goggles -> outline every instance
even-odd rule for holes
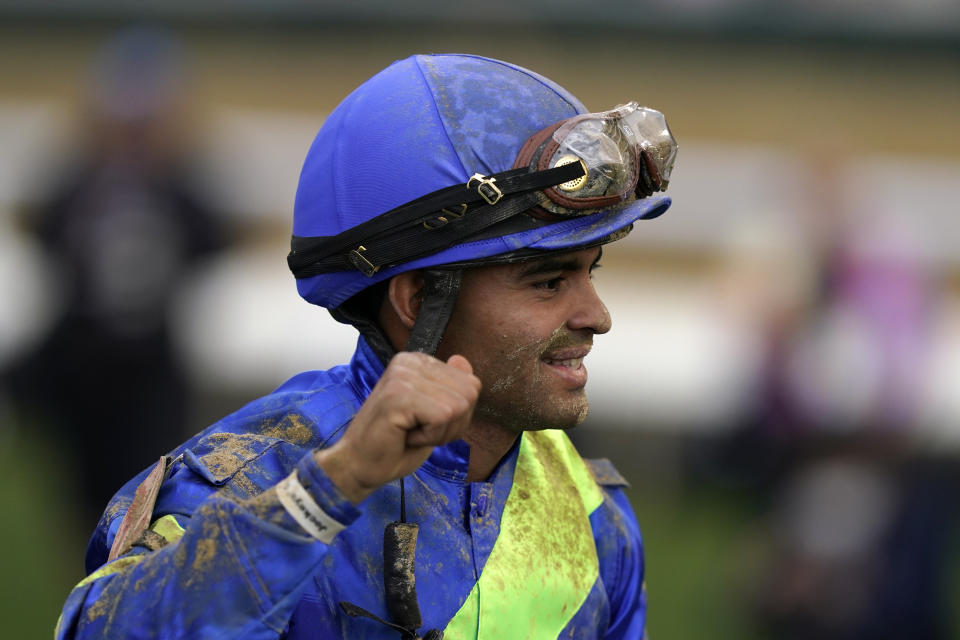
[[[596,213],[667,189],[678,147],[661,112],[631,102],[605,112],[579,115],[559,122],[532,135],[521,148],[512,170],[490,175],[474,174],[466,183],[440,189],[355,226],[335,236],[293,237],[287,264],[298,279],[336,271],[358,270],[370,277],[384,267],[405,263],[440,251],[470,239],[489,236],[495,226],[525,213],[531,218],[553,221]]]
[[[632,199],[646,197],[667,188],[677,153],[677,145],[661,112],[631,102],[605,112],[580,115],[557,123],[531,136],[522,148],[514,166],[539,171],[579,162],[584,172],[579,178],[544,189],[538,206],[553,215],[562,217],[592,213]]]

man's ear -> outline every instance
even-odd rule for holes
[[[386,302],[391,306],[398,320],[408,331],[412,329],[418,315],[423,295],[424,280],[421,270],[400,273],[390,280],[388,290]]]

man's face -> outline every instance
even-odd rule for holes
[[[475,411],[475,418],[494,423],[510,431],[574,427],[586,417],[588,406],[585,391],[587,371],[582,362],[591,347],[594,334],[607,332],[612,324],[609,314],[593,287],[592,273],[600,258],[601,248],[592,248],[515,264],[484,266],[464,271],[461,292],[437,355],[444,359],[455,353],[467,357],[484,386]]]

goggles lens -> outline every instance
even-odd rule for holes
[[[517,165],[542,170],[580,161],[586,173],[581,177],[544,190],[541,206],[550,213],[563,216],[581,215],[633,199],[645,197],[667,188],[677,153],[677,144],[661,112],[632,102],[605,112],[581,115],[561,122],[533,135],[518,158]]]

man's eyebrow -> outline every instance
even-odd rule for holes
[[[569,271],[576,271],[582,267],[582,262],[576,258],[571,256],[559,256],[554,258],[547,258],[529,263],[519,272],[519,278],[526,278],[542,274]],[[590,271],[598,266],[602,253],[602,249],[597,258],[590,264]]]
[[[561,258],[559,257],[540,260],[527,264],[519,273],[519,278],[526,278],[547,273],[552,273],[566,271],[571,271],[580,268],[580,262],[573,258]]]

